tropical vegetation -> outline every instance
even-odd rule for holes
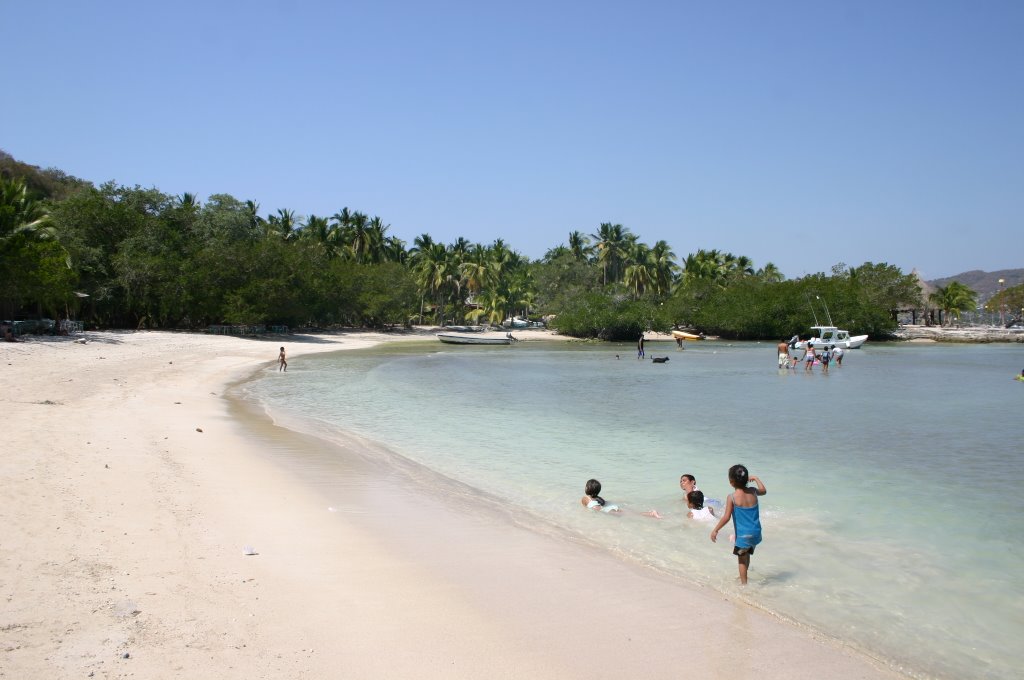
[[[748,257],[714,249],[695,249],[680,257],[665,240],[648,244],[623,224],[606,222],[590,230],[569,230],[567,239],[533,262],[500,238],[486,244],[461,238],[443,244],[424,232],[408,244],[393,235],[385,219],[345,207],[329,216],[304,215],[287,208],[264,213],[257,203],[215,193],[204,202],[194,194],[168,195],[154,188],[130,187],[110,182],[97,186],[55,170],[41,170],[17,162],[0,152],[0,304],[3,318],[24,315],[78,318],[92,325],[110,327],[201,328],[211,324],[280,324],[298,327],[465,323],[498,324],[513,316],[542,318],[561,332],[581,338],[632,339],[644,331],[685,327],[733,338],[780,338],[806,331],[813,310],[855,333],[885,334],[896,327],[894,310],[920,305],[918,279],[888,264],[838,265],[831,271],[787,281],[771,262],[759,268]],[[968,308],[960,297],[934,303],[949,312]]]

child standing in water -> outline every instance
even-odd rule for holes
[[[762,540],[758,501],[758,496],[766,495],[766,488],[758,477],[750,475],[745,465],[738,464],[731,467],[728,474],[729,481],[735,490],[727,499],[724,514],[710,535],[712,542],[716,542],[718,531],[732,518],[734,523],[735,545],[733,552],[738,558],[739,577],[742,585],[747,585],[750,558],[755,548]],[[748,481],[755,482],[757,489],[747,488]]]
[[[280,347],[279,358],[279,371],[286,371],[287,367],[286,352],[284,347]]]

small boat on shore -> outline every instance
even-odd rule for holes
[[[477,332],[482,332],[486,329],[484,326],[448,325],[450,326],[444,326],[444,332],[464,333]]]
[[[474,334],[448,333],[437,333],[436,336],[441,343],[467,345],[509,345],[517,340],[509,334],[502,336],[486,336]]]
[[[690,340],[692,341],[705,339],[705,336],[702,334],[695,334],[680,330],[673,330],[672,333],[673,338],[677,340]]]

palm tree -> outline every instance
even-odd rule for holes
[[[458,239],[451,244],[449,248],[450,252],[454,253],[459,257],[464,256],[471,248],[473,244],[465,238],[460,236]]]
[[[507,301],[498,290],[485,290],[476,299],[479,307],[471,312],[466,316],[476,321],[481,317],[485,317],[490,325],[498,325],[504,320]]]
[[[407,262],[408,254],[405,247],[405,242],[398,238],[393,236],[385,237],[383,250],[384,258],[386,261],[404,264]]]
[[[0,253],[4,248],[13,246],[14,242],[21,239],[30,239],[47,240],[56,238],[56,232],[50,224],[50,214],[44,205],[29,197],[26,183],[20,179],[6,179],[0,176]]]
[[[54,241],[63,255],[65,267],[71,269],[71,258],[66,249],[58,241],[56,231],[50,222],[50,216],[47,209],[29,196],[26,183],[20,179],[6,179],[0,176],[0,292],[10,283],[16,283],[27,273],[11,267],[9,257],[16,259],[18,251],[36,241]],[[10,300],[3,296],[0,300],[0,314],[6,315],[13,310],[9,307]]]
[[[295,212],[287,209],[279,209],[276,214],[269,217],[265,224],[265,235],[269,238],[279,238],[285,241],[289,241],[295,238],[297,234],[296,229],[299,223],[298,219]]]
[[[442,244],[430,241],[429,245],[424,244],[418,251],[414,265],[414,271],[420,291],[423,297],[431,293],[435,298],[440,321],[444,321],[445,298],[455,282],[459,280],[456,260],[448,249]]]
[[[476,295],[483,289],[494,283],[497,264],[491,257],[491,251],[479,244],[474,244],[470,249],[461,265],[461,273],[467,289],[471,295]]]
[[[255,237],[263,231],[264,219],[259,216],[259,204],[251,200],[245,201],[245,211],[251,236]]]
[[[568,248],[571,252],[575,260],[580,261],[587,259],[590,255],[592,251],[590,244],[590,240],[588,236],[579,231],[573,231],[569,233]]]
[[[371,245],[371,233],[369,219],[365,214],[357,211],[351,214],[348,224],[344,230],[346,242],[353,260],[361,263],[366,262]]]
[[[722,254],[717,250],[709,250],[700,249],[695,253],[688,254],[683,264],[683,276],[687,281],[708,280],[717,283],[721,282],[725,277]]]
[[[651,286],[654,281],[653,269],[650,249],[644,244],[635,242],[630,245],[626,258],[628,263],[625,269],[624,281],[633,291],[634,299],[639,299]]]
[[[339,230],[326,218],[310,215],[299,232],[300,239],[311,244],[329,260],[337,257],[341,249],[340,234]]]
[[[678,274],[679,267],[675,260],[676,256],[665,240],[659,240],[650,250],[652,273],[654,292],[659,295],[665,295],[671,291]]]
[[[544,262],[552,262],[566,256],[571,255],[571,250],[564,245],[559,245],[547,250],[543,258]]]
[[[944,287],[939,287],[936,291],[929,295],[929,301],[936,305],[941,310],[946,313],[946,322],[951,324],[954,318],[958,320],[961,311],[975,309],[976,305],[977,293],[958,281],[954,281]]]
[[[609,278],[609,268],[611,271],[611,279],[614,283],[618,278],[618,269],[623,258],[626,239],[627,229],[620,224],[602,223],[597,233],[590,236],[596,240],[597,258],[603,269],[603,285],[607,285]]]
[[[785,280],[785,278],[780,270],[773,263],[769,262],[754,274],[767,283],[779,283]]]
[[[428,233],[424,233],[414,239],[413,246],[409,251],[408,258],[408,265],[416,276],[420,295],[420,311],[418,323],[422,324],[425,299],[428,292],[427,277],[425,271],[427,267],[426,261],[429,253],[435,244],[432,238]]]
[[[185,192],[177,198],[179,205],[187,211],[194,213],[200,209],[201,205],[196,196],[188,192]]]
[[[709,251],[700,248],[697,253],[688,255],[684,263],[684,277],[687,281],[702,280],[709,280],[721,287],[726,287],[731,281],[755,274],[752,260],[745,256],[736,256],[731,253],[724,253],[715,249]]]
[[[740,277],[748,276],[752,276],[756,273],[753,266],[753,262],[748,256],[743,256],[733,257],[731,253],[727,255],[731,260],[731,269],[734,274]]]

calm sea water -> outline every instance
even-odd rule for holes
[[[246,395],[322,434],[337,428],[373,439],[397,454],[471,487],[483,502],[517,503],[537,531],[583,535],[623,557],[725,592],[841,639],[920,677],[1019,678],[1024,615],[1021,563],[1024,556],[1024,458],[1021,426],[1024,384],[1011,379],[1024,368],[1024,345],[865,345],[828,374],[776,370],[774,344],[703,342],[677,352],[674,343],[650,343],[648,355],[670,356],[668,364],[636,361],[633,345],[529,343],[497,348],[401,345],[294,360],[287,375],[268,370],[241,388]],[[716,545],[708,541],[710,526],[687,520],[677,479],[690,472],[708,497],[723,500],[728,493],[727,468],[738,461],[762,478],[770,492],[760,502],[765,538],[752,561],[750,588],[740,592],[726,529]],[[619,517],[584,511],[578,503],[589,477],[603,481],[603,496],[627,510]],[[667,518],[659,523],[638,513],[656,507]]]

